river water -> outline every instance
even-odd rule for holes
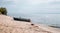
[[[43,14],[39,13],[41,14],[20,14],[16,13],[12,13],[7,15],[14,17],[19,17],[24,18],[31,19],[32,23],[43,24],[52,25],[56,26],[60,26],[60,14],[45,14],[47,13]]]

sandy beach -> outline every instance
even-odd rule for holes
[[[33,24],[29,22],[17,21],[13,20],[13,18],[9,16],[4,15],[0,15],[0,33],[60,33],[60,29],[58,29],[51,27],[48,26],[43,24],[38,24],[30,25]]]

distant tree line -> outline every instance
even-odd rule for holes
[[[7,9],[3,7],[0,7],[0,14],[7,15]]]
[[[31,20],[30,19],[20,18],[13,17],[14,20],[19,21],[31,22]]]

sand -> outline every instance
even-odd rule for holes
[[[29,22],[17,21],[13,20],[13,18],[9,16],[1,15],[0,16],[0,33],[60,33],[60,29],[53,28],[43,24],[38,24],[30,25],[33,24]]]

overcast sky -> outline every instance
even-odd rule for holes
[[[14,13],[18,13],[16,12],[25,14],[29,13],[27,14],[36,13],[60,13],[60,0],[0,0],[0,6],[6,7],[8,10],[8,12]]]

